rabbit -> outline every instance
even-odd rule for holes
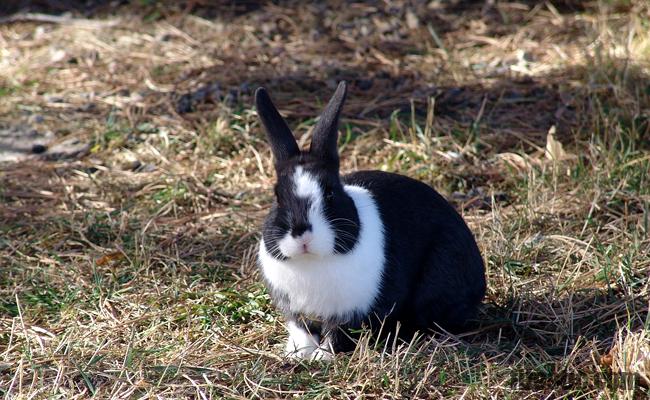
[[[472,233],[462,218],[448,202],[429,185],[405,176],[381,171],[360,171],[341,176],[339,172],[338,123],[347,90],[344,80],[339,85],[313,129],[312,141],[308,152],[300,149],[290,129],[275,107],[266,90],[260,86],[255,93],[256,108],[270,144],[276,174],[275,201],[264,223],[259,247],[258,262],[264,282],[274,304],[285,317],[288,334],[285,351],[290,358],[331,360],[335,353],[354,350],[356,334],[365,326],[375,333],[398,331],[400,337],[408,337],[419,331],[442,329],[453,331],[464,329],[474,317],[487,289],[483,260]]]

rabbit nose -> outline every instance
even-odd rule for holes
[[[305,232],[313,230],[311,224],[307,223],[301,223],[293,226],[291,233],[291,236],[295,238],[299,237],[305,233]]]

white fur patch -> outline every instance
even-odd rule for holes
[[[286,355],[293,358],[305,359],[310,357],[314,351],[318,348],[320,339],[317,335],[309,334],[306,330],[302,328],[294,321],[289,321],[287,324],[287,329],[289,336],[285,348]]]
[[[378,295],[384,266],[384,234],[378,208],[370,192],[362,187],[349,185],[344,187],[345,191],[353,200],[359,216],[360,226],[358,241],[351,252],[343,254],[328,253],[322,256],[305,257],[301,256],[282,261],[271,256],[267,251],[262,240],[260,245],[259,258],[262,270],[269,284],[275,289],[287,294],[291,311],[316,318],[345,318],[354,312],[367,313]],[[319,229],[314,225],[314,240],[319,240]]]
[[[278,241],[278,248],[283,255],[290,258],[297,257],[302,257],[325,256],[333,253],[335,245],[335,234],[333,230],[323,214],[322,191],[316,179],[299,165],[295,171],[293,176],[294,186],[294,192],[297,197],[308,199],[311,205],[308,214],[308,220],[312,227],[311,232],[306,232],[299,237],[295,238],[289,232],[282,238]],[[305,245],[309,253],[304,254]]]
[[[312,175],[305,171],[302,166],[297,166],[293,176],[294,184],[294,191],[297,196],[310,199],[313,202],[320,202],[322,194],[320,186],[318,184],[317,180],[314,179]]]

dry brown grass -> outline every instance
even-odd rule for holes
[[[99,9],[88,19],[76,13],[46,22],[27,16],[0,24],[0,128],[24,123],[40,131],[52,131],[58,143],[74,138],[88,145],[85,153],[68,160],[47,153],[0,166],[0,393],[7,398],[286,398],[643,398],[648,395],[646,369],[637,368],[647,356],[650,201],[650,10],[644,2],[463,3],[430,2],[332,3],[330,7],[299,3],[208,6],[199,0],[186,8],[145,1],[113,9]],[[265,84],[304,142],[315,115],[339,79],[349,80],[351,88],[341,138],[344,169],[377,168],[408,174],[432,184],[457,205],[475,233],[486,260],[489,288],[480,328],[464,335],[424,337],[409,343],[377,343],[366,335],[353,354],[341,355],[332,364],[295,364],[280,357],[285,332],[258,278],[254,261],[259,225],[271,200],[272,162],[250,99],[253,89]],[[547,138],[550,129],[561,146]]]

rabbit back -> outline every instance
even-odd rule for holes
[[[378,207],[384,232],[384,243],[385,260],[380,294],[377,298],[372,311],[379,316],[390,316],[391,320],[399,320],[405,330],[417,330],[433,328],[437,325],[453,330],[462,328],[468,320],[474,317],[477,308],[485,294],[486,286],[483,261],[473,235],[462,218],[447,201],[432,188],[424,183],[401,175],[378,171],[360,171],[342,177],[345,184],[365,188],[371,193]]]

